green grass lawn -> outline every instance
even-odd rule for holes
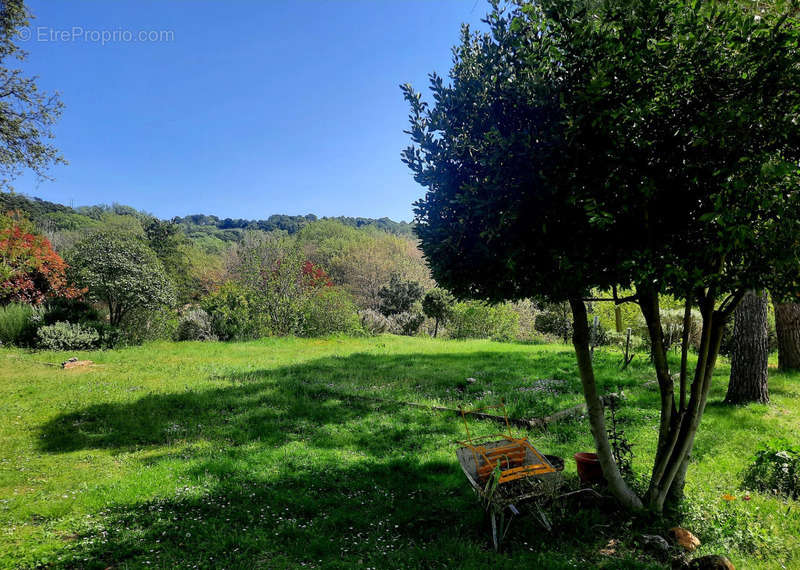
[[[722,405],[728,370],[722,362],[697,442],[683,511],[665,520],[643,517],[632,519],[602,507],[572,502],[559,503],[549,512],[555,527],[548,534],[528,516],[515,521],[500,555],[490,550],[483,512],[456,464],[454,441],[463,437],[463,426],[456,416],[374,400],[370,397],[452,406],[495,403],[504,396],[514,417],[541,416],[583,401],[571,348],[558,345],[539,346],[384,336],[358,339],[271,339],[246,343],[157,343],[129,349],[79,354],[98,363],[92,368],[65,370],[52,366],[66,355],[0,349],[0,567],[342,567],[401,567],[658,568],[662,565],[642,552],[635,539],[643,532],[662,532],[677,522],[694,531],[703,542],[701,553],[727,553],[738,568],[790,568],[800,566],[800,503],[751,492],[751,501],[742,501],[741,472],[760,443],[776,436],[797,442],[800,425],[800,376],[771,375],[772,404],[733,408]],[[636,472],[647,473],[655,444],[658,396],[646,358],[638,357],[626,372],[617,371],[618,354],[600,351],[595,358],[604,392],[623,390],[627,398],[621,414],[624,429],[634,445]],[[542,451],[567,457],[566,485],[576,485],[572,453],[593,449],[587,423],[579,418],[526,434]],[[475,421],[475,432],[496,431],[496,425]],[[612,538],[620,541],[613,554],[599,553]],[[725,492],[741,498],[729,503],[721,498]]]

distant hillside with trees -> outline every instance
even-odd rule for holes
[[[181,226],[188,237],[212,236],[224,241],[236,241],[245,230],[271,231],[281,230],[293,235],[310,223],[320,220],[333,220],[353,228],[371,227],[400,236],[413,237],[413,224],[405,221],[395,221],[387,217],[373,218],[341,216],[335,217],[319,217],[313,214],[299,215],[274,214],[264,219],[243,219],[221,218],[214,215],[193,214],[189,215],[173,217],[170,221]],[[73,217],[80,216],[94,220],[98,220],[108,213],[119,215],[129,215],[139,218],[156,218],[152,214],[119,204],[72,207],[17,193],[0,193],[0,211],[21,211],[30,219],[41,226],[55,230],[71,230],[84,225],[92,225],[91,222]]]

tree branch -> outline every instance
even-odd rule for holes
[[[617,304],[628,302],[633,302],[637,301],[639,297],[638,294],[623,297],[601,298],[583,298],[582,301],[587,302],[614,302]]]
[[[717,311],[723,318],[727,319],[738,306],[746,293],[747,289],[743,289],[729,295],[722,303]]]

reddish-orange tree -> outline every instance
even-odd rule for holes
[[[0,217],[0,304],[15,302],[38,304],[51,297],[64,297],[73,298],[79,295],[80,291],[68,285],[65,273],[67,266],[63,259],[54,251],[49,241],[44,236],[36,233],[32,223],[26,219],[18,212],[10,212]]]
[[[333,282],[325,270],[319,266],[315,265],[310,261],[306,260],[302,265],[301,270],[301,277],[303,285],[312,288],[329,287],[333,287]]]

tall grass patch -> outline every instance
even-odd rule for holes
[[[0,306],[0,341],[5,345],[14,345],[18,346],[26,344],[32,338],[34,327],[34,320],[41,312],[30,305],[18,303],[11,303],[4,306]]]

